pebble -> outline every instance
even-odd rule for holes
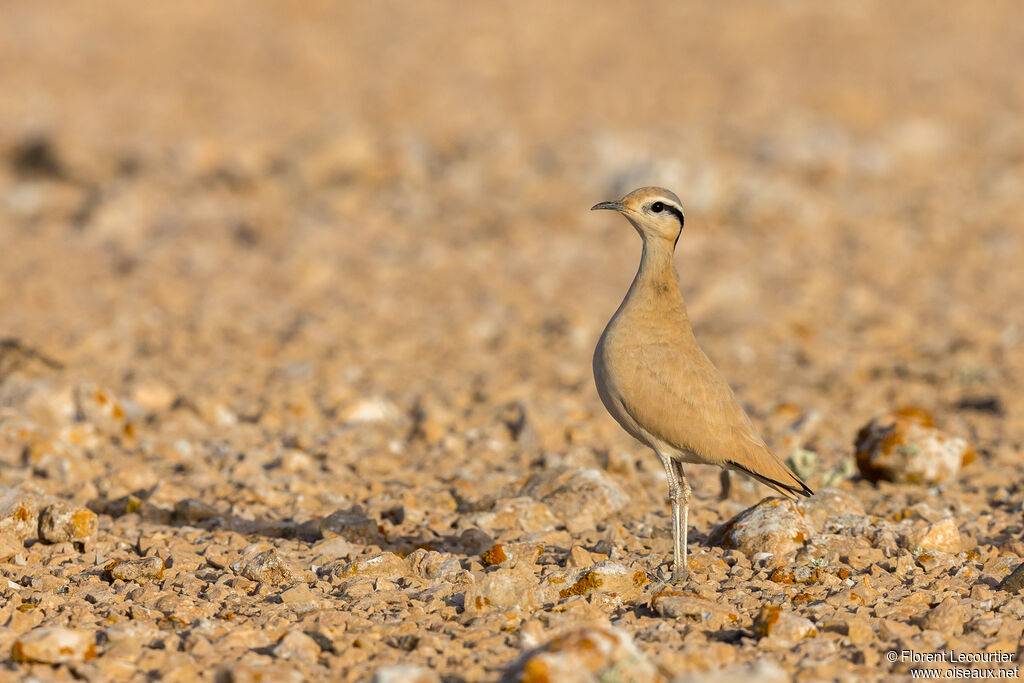
[[[275,548],[263,551],[254,551],[231,565],[233,571],[248,579],[272,586],[280,586],[289,585],[295,581],[292,571],[283,561]]]
[[[159,557],[154,556],[144,558],[120,561],[114,561],[105,567],[105,571],[111,580],[133,581],[139,583],[152,580],[157,580],[163,577],[165,566],[164,560]]]

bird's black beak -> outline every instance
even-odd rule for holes
[[[610,210],[621,211],[625,209],[625,207],[621,201],[604,201],[606,202],[601,202],[591,207],[591,210]]]

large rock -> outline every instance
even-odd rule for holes
[[[165,566],[164,560],[156,556],[122,561],[113,561],[105,567],[105,571],[111,580],[133,581],[139,583],[162,579]]]
[[[609,594],[622,598],[628,599],[636,596],[649,581],[645,572],[640,570],[633,570],[621,564],[606,560],[588,569],[578,571],[572,579],[566,581],[564,587],[559,588],[558,593],[559,600],[578,595],[584,596],[594,592]]]
[[[39,536],[48,543],[72,542],[84,542],[89,540],[96,534],[98,527],[98,518],[94,512],[86,508],[72,508],[61,501],[47,506],[39,514]]]
[[[272,586],[286,586],[294,583],[294,577],[292,571],[284,562],[276,550],[272,548],[264,551],[251,553],[231,565],[231,569],[245,578]]]
[[[907,549],[914,550],[918,548],[929,551],[937,551],[945,553],[957,553],[961,551],[963,544],[961,535],[953,518],[947,518],[915,530],[907,535],[905,545]]]
[[[501,679],[503,683],[522,682],[597,683],[604,681],[627,681],[663,683],[665,679],[637,646],[627,632],[607,626],[580,629],[555,638],[544,645],[525,654],[510,667]]]
[[[947,435],[935,429],[931,416],[923,410],[912,408],[903,408],[883,417],[874,419],[859,431],[855,441],[856,461],[861,474],[870,481],[882,480],[902,483],[932,485],[955,480],[961,468],[975,459],[975,453],[964,439]]]
[[[17,662],[32,662],[56,665],[60,664],[77,663],[96,657],[94,634],[88,631],[71,629],[60,627],[38,627],[19,637],[12,646],[11,657]]]
[[[667,588],[654,594],[651,599],[651,607],[656,613],[665,618],[697,623],[701,623],[706,628],[712,630],[718,630],[738,627],[739,615],[732,609],[728,603],[712,601],[701,598],[691,593],[679,591],[671,588]]]
[[[464,599],[464,609],[467,615],[498,609],[519,609],[525,612],[533,611],[542,606],[552,591],[546,585],[542,586],[536,576],[528,567],[520,566],[513,569],[500,568],[490,571],[466,589]]]
[[[43,503],[39,496],[14,489],[0,488],[0,536],[22,540],[30,537],[34,537],[38,530],[38,524],[39,510]]]
[[[754,623],[754,631],[760,638],[768,640],[771,645],[780,648],[791,648],[803,639],[816,636],[818,632],[814,625],[811,621],[776,606],[764,605]]]
[[[546,504],[554,514],[572,528],[582,529],[593,525],[595,521],[601,520],[621,509],[629,503],[629,497],[605,472],[595,469],[561,468],[539,472],[531,476],[519,493],[523,496],[529,496]]]
[[[814,532],[806,517],[796,503],[788,499],[778,498],[768,498],[740,513],[715,529],[709,537],[709,544],[740,550],[750,558],[762,552],[771,554],[777,564],[783,558],[801,548]]]

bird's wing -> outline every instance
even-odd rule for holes
[[[707,462],[744,472],[787,496],[795,494],[812,495],[807,485],[772,453],[761,438],[725,380],[695,342],[691,346],[674,343],[656,343],[634,348],[620,369],[629,375],[619,386],[627,389],[620,397],[624,408],[634,420],[654,436]]]

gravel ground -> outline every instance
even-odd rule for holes
[[[1024,427],[1024,121],[1024,31],[1016,4],[844,3],[615,4],[522,2],[499,6],[384,2],[357,6],[182,2],[167,6],[101,0],[64,6],[10,4],[1,25],[0,95],[0,679],[136,680],[623,681],[890,679],[931,664],[887,658],[887,651],[987,653],[988,661],[957,666],[1017,671],[1024,614],[1024,490],[1019,473]],[[637,267],[640,242],[625,222],[586,209],[644,183],[672,187],[688,210],[676,260],[698,340],[730,381],[766,439],[819,494],[795,505],[740,477],[722,498],[717,470],[693,466],[689,582],[669,586],[671,536],[663,468],[604,413],[590,377],[590,353]]]

